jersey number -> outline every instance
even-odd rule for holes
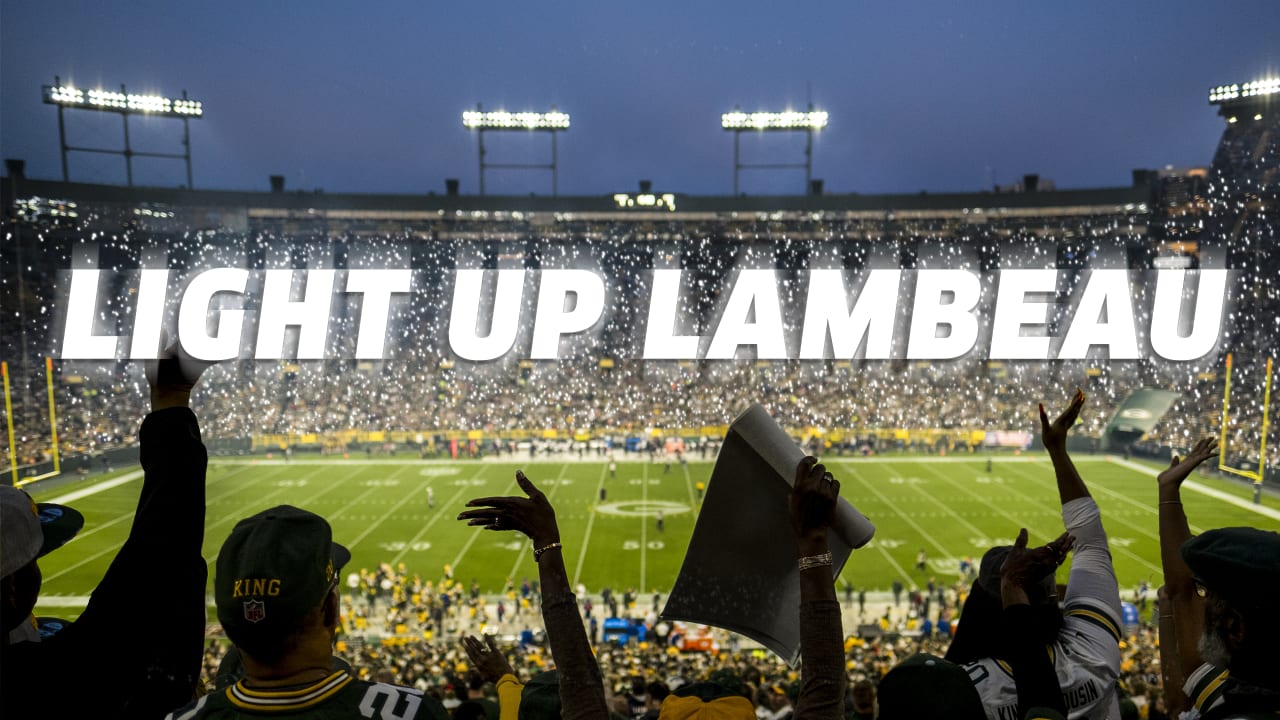
[[[421,693],[410,689],[393,686],[383,683],[378,683],[369,688],[359,705],[359,710],[364,718],[378,718],[382,720],[410,720],[415,717],[421,701]]]

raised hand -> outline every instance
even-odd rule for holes
[[[1020,586],[1024,589],[1052,574],[1065,560],[1074,543],[1074,537],[1069,533],[1065,532],[1050,543],[1036,548],[1028,548],[1028,531],[1022,528],[1014,544],[1001,567],[1001,583],[1010,582]]]
[[[555,512],[548,499],[519,469],[516,473],[517,483],[527,497],[510,496],[506,497],[489,497],[474,499],[468,502],[465,506],[478,509],[463,511],[456,519],[467,521],[468,526],[477,526],[489,530],[513,530],[523,533],[533,541],[537,549],[560,541]]]
[[[1211,437],[1205,437],[1198,441],[1191,451],[1184,458],[1180,458],[1175,454],[1168,468],[1157,477],[1158,487],[1169,489],[1177,489],[1198,465],[1218,454],[1218,447],[1217,440]]]
[[[486,681],[495,683],[505,675],[509,674],[514,675],[514,671],[504,655],[497,647],[492,636],[486,636],[484,644],[475,636],[467,636],[461,641],[472,666],[477,670]]]
[[[1078,387],[1070,404],[1056,419],[1050,422],[1043,404],[1039,404],[1039,413],[1042,430],[1042,440],[1046,448],[1054,449],[1065,448],[1068,431],[1074,425],[1078,418],[1085,401],[1085,395]]]
[[[798,465],[789,501],[790,518],[792,527],[798,539],[821,537],[825,540],[826,531],[832,524],[840,486],[839,482],[814,457],[805,457]]]
[[[152,411],[177,406],[188,406],[190,395],[203,372],[216,363],[207,361],[198,360],[188,355],[176,339],[171,345],[166,332],[162,331],[161,338],[162,349],[157,360],[146,361],[145,372],[150,388]]]

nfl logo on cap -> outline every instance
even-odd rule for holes
[[[244,617],[248,622],[255,623],[262,621],[265,617],[265,605],[262,601],[256,600],[252,600],[243,603],[243,607]]]

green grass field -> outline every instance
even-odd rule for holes
[[[204,553],[210,564],[236,520],[283,502],[315,511],[331,520],[336,539],[351,548],[355,567],[397,562],[428,579],[440,578],[445,563],[452,564],[457,580],[477,579],[486,592],[498,592],[506,578],[537,577],[527,541],[514,533],[479,532],[454,519],[469,498],[517,493],[513,472],[520,466],[548,495],[557,509],[569,575],[595,592],[604,586],[667,591],[678,572],[695,520],[695,483],[709,479],[711,462],[674,463],[667,474],[662,463],[619,462],[616,478],[610,480],[605,462],[542,460],[528,462],[298,459],[289,464],[274,459],[213,459],[207,477],[208,509]],[[990,474],[985,472],[985,458],[895,457],[827,461],[842,483],[842,494],[878,526],[872,545],[855,552],[842,574],[851,584],[886,590],[896,577],[921,585],[932,575],[945,582],[956,579],[960,556],[979,556],[991,544],[1011,542],[1019,527],[1029,527],[1033,543],[1045,542],[1062,531],[1051,464],[1042,457],[998,457]],[[134,468],[35,493],[37,500],[67,502],[86,514],[86,527],[72,543],[41,560],[45,583],[37,613],[74,618],[127,534],[141,483],[141,472]],[[1077,461],[1103,511],[1123,592],[1145,579],[1160,584],[1154,466],[1088,456]],[[1194,531],[1229,525],[1247,525],[1280,530],[1280,511],[1251,506],[1248,486],[1196,474],[1182,494]],[[913,572],[916,555],[923,548],[929,556],[929,572]],[[659,533],[652,512],[663,510],[666,530]],[[436,509],[427,508],[427,486],[434,487]],[[597,503],[601,485],[607,489],[606,504]]]

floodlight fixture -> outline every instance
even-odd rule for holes
[[[1241,84],[1221,85],[1210,89],[1208,99],[1210,104],[1220,105],[1232,101],[1280,94],[1280,77],[1270,77]]]
[[[468,129],[501,130],[543,130],[556,131],[570,129],[570,115],[554,110],[547,112],[518,112],[470,110],[462,112],[463,126]]]
[[[185,91],[181,98],[170,98],[159,95],[137,94],[101,89],[82,90],[70,84],[60,84],[42,86],[44,103],[69,108],[147,115],[194,119],[203,117],[203,102],[186,97]]]
[[[734,133],[734,156],[733,191],[735,196],[739,194],[739,178],[741,169],[794,169],[803,168],[805,172],[805,192],[809,192],[812,185],[812,153],[814,133],[828,126],[829,115],[826,111],[816,110],[811,103],[805,111],[787,110],[779,112],[763,111],[746,113],[736,106],[733,111],[721,114],[721,128]],[[807,136],[804,163],[773,163],[759,164],[741,163],[740,158],[740,140],[742,133],[753,131],[777,131],[804,132]]]
[[[819,130],[827,126],[829,115],[824,111],[808,111],[760,112],[746,113],[739,110],[722,114],[721,123],[723,129],[728,130]]]
[[[53,84],[42,86],[43,103],[57,106],[63,182],[69,181],[67,158],[68,152],[88,152],[120,155],[125,158],[128,184],[133,185],[132,158],[138,156],[185,160],[187,175],[187,188],[192,187],[192,181],[189,120],[204,118],[203,102],[188,97],[185,89],[180,97],[174,98],[152,94],[132,94],[122,84],[118,91],[101,88],[87,89],[78,88],[72,83],[63,83],[56,76]],[[122,150],[103,148],[70,146],[66,141],[64,111],[70,109],[116,113],[122,116],[124,146]],[[180,119],[183,123],[183,153],[161,153],[136,151],[131,148],[128,118],[132,115]]]
[[[558,158],[557,133],[570,129],[570,115],[559,111],[554,105],[548,112],[537,112],[484,111],[481,105],[477,104],[476,109],[462,112],[463,128],[476,131],[478,140],[479,178],[479,191],[481,196],[485,196],[485,179],[488,169],[503,169],[550,170],[552,177],[552,195],[558,195]],[[549,163],[490,163],[485,160],[487,152],[484,143],[485,131],[536,131],[549,133],[551,142],[551,159]]]

